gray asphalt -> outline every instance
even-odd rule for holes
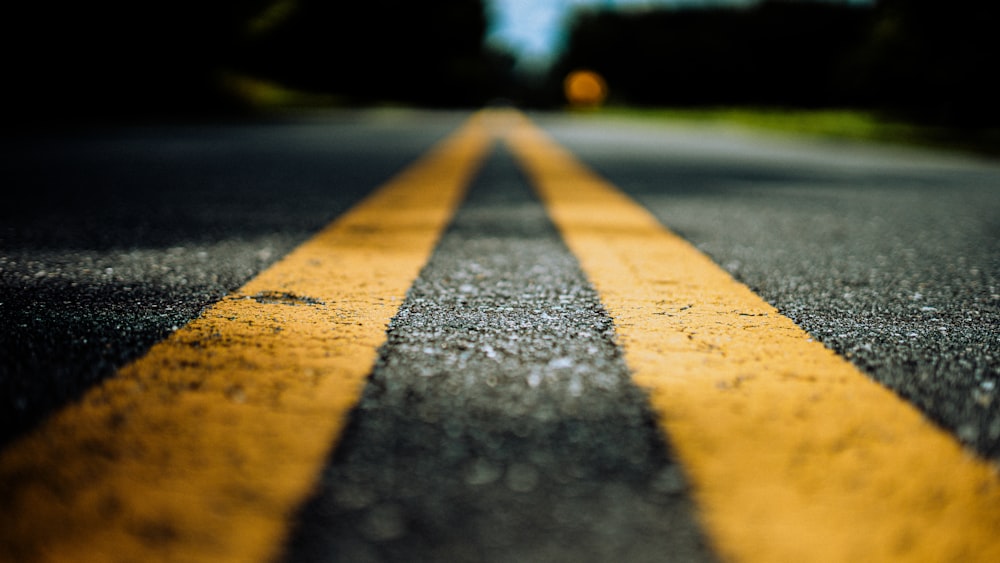
[[[543,560],[557,554],[575,560],[711,560],[691,513],[683,472],[671,461],[670,442],[655,429],[641,393],[629,384],[610,321],[505,151],[498,150],[478,177],[471,194],[390,327],[386,347],[315,496],[299,511],[285,560]],[[6,196],[0,211],[0,447],[24,433],[293,248],[458,126],[468,114],[400,112],[339,113],[277,122],[129,128],[3,138],[0,177]],[[1000,459],[1000,163],[940,152],[751,134],[729,130],[545,114],[532,116],[559,141],[821,341],[900,394],[982,456]]]
[[[0,210],[0,445],[12,440],[135,357],[296,246],[455,129],[468,115],[447,113],[425,114],[382,111],[362,114],[341,113],[262,123],[195,124],[82,129],[0,137],[0,183],[5,189]]]
[[[663,223],[688,240],[823,343],[908,400],[977,453],[1000,461],[1000,167],[997,162],[948,152],[758,134],[738,130],[655,126],[628,121],[596,122],[539,117],[540,123],[588,164],[651,210]]]
[[[484,167],[467,200],[389,328],[389,338],[342,444],[325,472],[321,492],[300,514],[302,524],[288,548],[287,561],[560,561],[597,562],[619,560],[634,562],[711,560],[693,517],[682,470],[670,460],[664,437],[657,430],[643,394],[632,383],[614,339],[613,323],[507,152],[501,150]]]

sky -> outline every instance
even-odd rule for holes
[[[565,25],[572,8],[584,6],[606,6],[635,8],[672,6],[677,7],[732,6],[753,4],[759,0],[486,0],[491,14],[491,28],[487,38],[489,43],[503,48],[517,57],[522,68],[543,67],[557,54],[564,40]],[[873,0],[842,0],[849,3],[869,3]]]

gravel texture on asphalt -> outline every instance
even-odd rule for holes
[[[1000,191],[1000,170],[995,163],[943,153],[884,146],[688,130],[678,127],[632,127],[616,130],[578,127],[566,120],[550,119],[542,121],[561,142],[741,281],[816,338],[924,412],[971,449],[988,458],[1000,460]]]
[[[10,138],[0,135],[0,182],[8,191],[0,208],[0,447],[21,435],[183,325],[287,253],[411,161],[460,123],[464,115],[400,116],[365,114],[265,123],[132,127]]]
[[[615,340],[613,323],[504,148],[498,150],[483,168],[464,204],[390,326],[387,341],[360,402],[324,473],[318,494],[303,508],[284,557],[288,561],[664,561],[708,561],[714,559],[696,522],[683,472],[671,459],[670,448],[654,424],[644,393],[632,384]]]

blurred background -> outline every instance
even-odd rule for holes
[[[72,119],[110,119],[246,114],[283,106],[347,106],[393,105],[472,108],[499,102],[535,108],[560,109],[567,107],[566,76],[585,68],[600,82],[601,91],[577,103],[621,107],[742,107],[792,109],[834,108],[873,111],[937,127],[969,131],[993,130],[1000,124],[999,91],[993,76],[1000,47],[998,3],[975,0],[646,0],[363,0],[98,0],[16,2],[5,8],[3,40],[4,121],[23,124]]]

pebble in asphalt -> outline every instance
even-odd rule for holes
[[[387,343],[341,441],[324,472],[318,494],[301,510],[283,558],[288,561],[663,561],[713,561],[696,521],[682,470],[671,458],[669,446],[654,424],[644,394],[633,385],[615,342],[613,322],[506,152],[499,148],[478,176],[465,202],[389,328]]]

